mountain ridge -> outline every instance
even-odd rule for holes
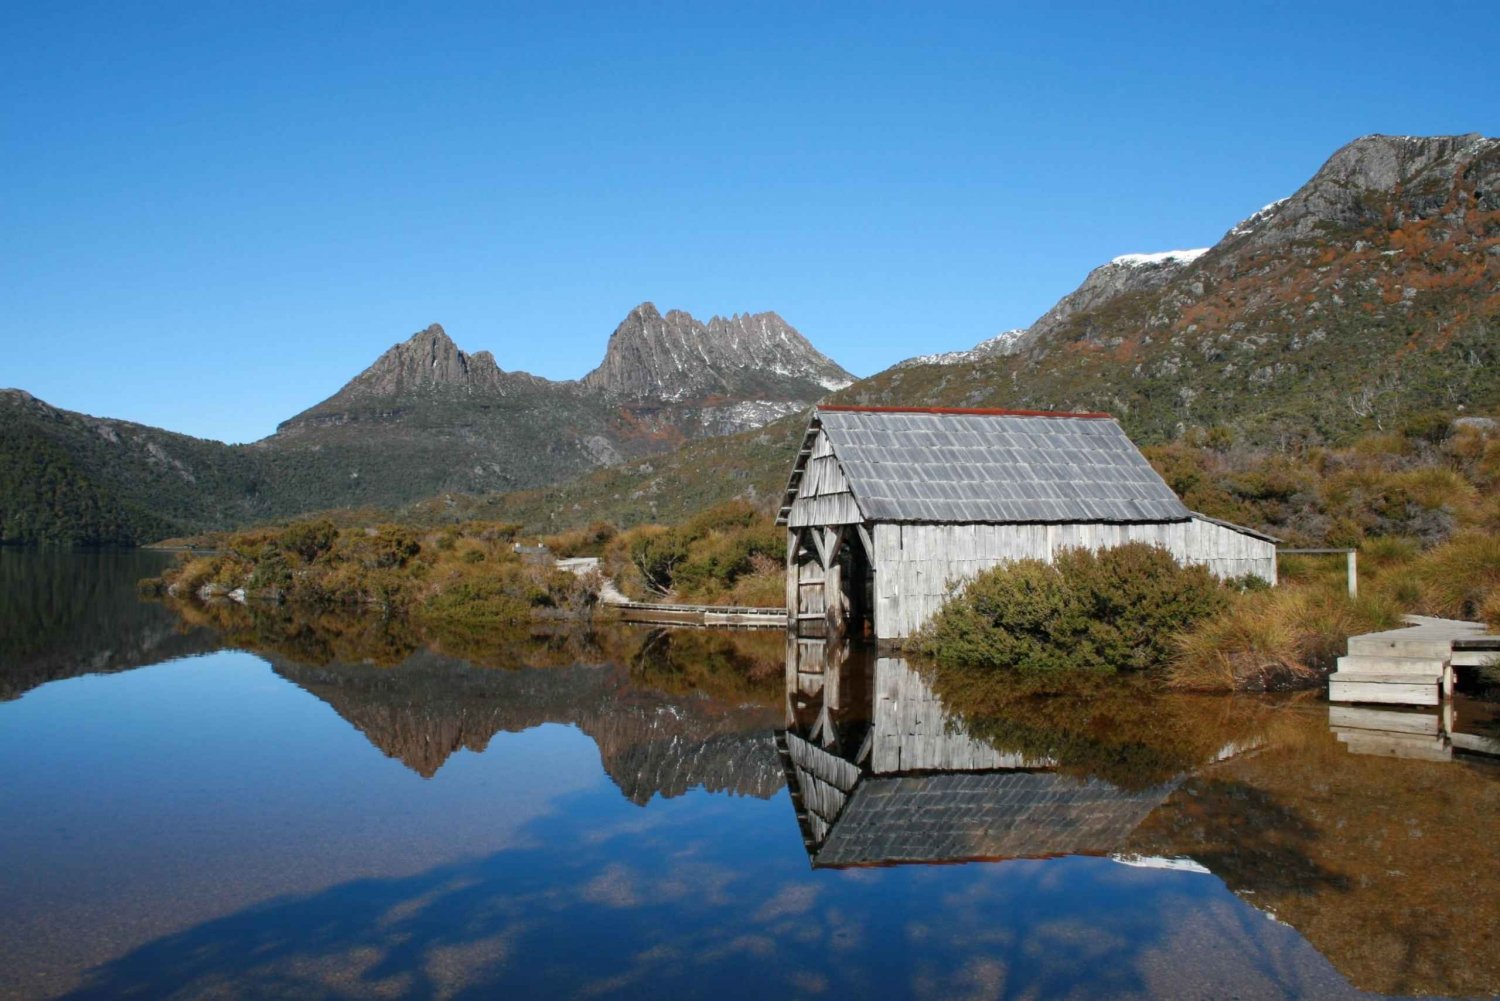
[[[1436,406],[1491,406],[1500,400],[1495,369],[1500,302],[1500,140],[1471,134],[1438,138],[1363,136],[1335,152],[1303,186],[1238,223],[1204,253],[1122,267],[1118,259],[1102,265],[1027,330],[1014,353],[970,365],[894,367],[845,391],[850,403],[928,402],[933,404],[1112,411],[1139,437],[1160,441],[1193,426],[1230,425],[1249,440],[1342,438],[1369,419]]]
[[[1500,140],[1469,134],[1443,138],[1364,136],[1335,152],[1303,186],[1246,217],[1206,251],[1120,256],[1097,267],[1020,335],[1004,334],[1003,351],[981,355],[974,350],[910,358],[835,394],[832,401],[849,404],[1112,411],[1135,440],[1148,445],[1210,427],[1247,446],[1279,449],[1346,441],[1428,414],[1500,414]],[[604,517],[621,522],[688,516],[696,509],[739,497],[769,507],[781,489],[803,422],[791,417],[751,432],[642,463],[629,463],[537,491],[470,500],[468,510],[494,512],[550,531]]]
[[[275,433],[248,445],[228,445],[133,423],[63,411],[18,390],[0,396],[0,542],[55,540],[91,544],[136,542],[337,507],[393,507],[441,492],[488,492],[536,487],[634,458],[662,453],[691,440],[754,428],[802,407],[852,378],[775,313],[746,314],[700,322],[681,310],[662,315],[645,302],[621,323],[592,379],[555,381],[501,369],[490,351],[463,352],[439,323],[430,325],[390,347],[331,396],[280,423]]]

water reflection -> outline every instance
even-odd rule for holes
[[[1056,772],[1057,759],[997,745],[959,725],[920,674],[899,656],[852,655],[847,642],[789,639],[787,727],[779,736],[804,842],[814,867],[1046,857],[1070,854],[1111,854],[1172,790],[1175,779],[1130,790],[1096,778],[1077,778]]]
[[[1296,928],[1357,988],[1389,994],[1486,995],[1500,987],[1500,838],[1500,770],[1462,746],[1489,748],[1497,707],[1460,699],[1454,716],[1334,707],[1304,698],[1212,698],[1090,692],[1070,697],[1035,697],[996,685],[993,675],[923,668],[837,643],[789,641],[784,731],[778,737],[806,850],[814,868],[1102,854],[1131,865],[1212,873],[1252,907]]]
[[[1494,733],[1493,708],[1463,701],[1442,729],[1458,753],[1443,762],[1360,755],[1321,701],[1166,697],[1098,690],[1037,699],[986,674],[940,671],[776,634],[601,629],[474,637],[423,634],[380,618],[236,606],[138,606],[128,592],[139,570],[118,564],[108,587],[44,580],[53,597],[6,598],[35,628],[5,648],[0,677],[15,700],[0,705],[0,996],[435,996],[568,995],[965,997],[1358,997],[1360,992],[1476,996],[1499,989],[1500,769],[1460,749],[1454,735]],[[111,624],[91,630],[75,603],[93,600]],[[217,650],[207,657],[123,673],[131,664]],[[52,685],[96,667],[122,673]]]
[[[1332,733],[1354,754],[1433,761],[1451,761],[1456,756],[1474,755],[1492,759],[1500,758],[1500,713],[1496,705],[1463,700],[1458,704],[1447,702],[1437,709],[1401,709],[1338,705],[1329,706],[1329,726]]]
[[[700,690],[675,693],[641,685],[637,670],[611,662],[547,668],[489,669],[422,649],[390,668],[372,671],[368,665],[333,662],[312,667],[269,655],[273,670],[326,703],[379,749],[424,777],[432,777],[459,748],[481,753],[498,732],[518,733],[551,723],[574,726],[596,742],[604,769],[630,801],[645,805],[654,796],[677,796],[692,788],[769,798],[781,788],[782,776],[769,732],[776,720],[772,699],[728,700]],[[649,634],[644,646],[655,648]]]
[[[139,551],[99,550],[92,551],[20,550],[0,547],[0,701],[13,700],[40,684],[93,673],[113,673],[218,649],[218,639],[210,629],[184,628],[178,616],[163,606],[140,602],[135,585],[141,578],[160,573],[171,558],[163,554]]]
[[[41,684],[87,674],[111,673],[222,650],[248,651],[264,659],[276,673],[328,705],[378,749],[425,778],[432,778],[459,749],[482,753],[497,733],[518,733],[551,723],[574,726],[594,740],[606,772],[629,800],[638,804],[695,788],[768,798],[780,790],[783,779],[772,740],[782,667],[781,637],[762,633],[675,633],[662,629],[525,628],[480,638],[424,633],[405,622],[355,611],[302,609],[230,602],[144,601],[137,598],[136,581],[159,571],[169,557],[147,552],[0,552],[0,605],[6,627],[0,634],[0,697],[13,699]]]

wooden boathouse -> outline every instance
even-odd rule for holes
[[[1276,539],[1189,511],[1109,415],[972,409],[823,406],[814,411],[790,476],[777,523],[787,526],[787,610],[791,624],[859,633],[868,628],[876,640],[897,641],[910,636],[939,609],[951,585],[1004,562],[1030,558],[1048,560],[1063,548],[1101,549],[1135,541],[1161,545],[1182,562],[1204,564],[1221,579],[1250,575],[1276,582]]]

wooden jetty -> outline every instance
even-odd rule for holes
[[[600,604],[618,614],[621,619],[628,622],[655,624],[669,624],[743,628],[787,628],[787,614],[784,608],[702,605],[638,602],[632,601],[616,588],[611,580],[604,579],[600,588]],[[593,557],[575,557],[555,560],[555,567],[579,575],[598,572],[599,560]]]
[[[786,609],[740,606],[720,606],[616,601],[605,603],[607,607],[618,613],[621,619],[628,622],[662,624],[681,624],[707,626],[766,628],[787,628]]]
[[[1349,637],[1347,655],[1339,657],[1337,669],[1329,678],[1329,699],[1333,702],[1435,706],[1452,697],[1455,667],[1500,664],[1500,636],[1487,634],[1486,627],[1479,623],[1419,616],[1402,616],[1408,627]]]

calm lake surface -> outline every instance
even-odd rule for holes
[[[0,554],[0,997],[596,997],[1237,998],[1495,995],[1500,983],[1500,758],[1454,749],[1449,733],[1500,739],[1495,703],[1471,695],[1452,714],[1402,713],[1402,733],[1341,715],[1317,698],[1018,699],[982,678],[919,672],[903,661],[766,634],[642,630],[434,641],[366,617],[311,617],[231,606],[177,610],[136,599],[134,584],[165,559],[149,553]]]

